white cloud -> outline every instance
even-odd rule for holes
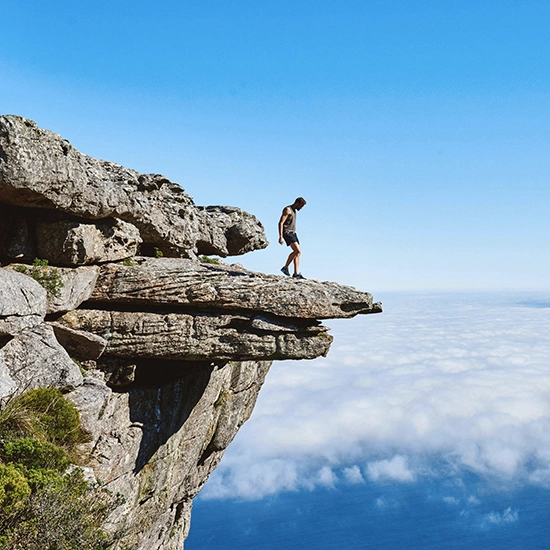
[[[360,469],[357,465],[353,465],[353,466],[343,469],[343,473],[346,481],[351,484],[355,484],[366,483],[361,473]]]
[[[386,297],[384,314],[330,322],[335,340],[328,357],[312,361],[275,363],[267,378],[251,420],[245,424],[203,492],[210,497],[258,498],[278,491],[316,487],[330,478],[332,484],[364,479],[356,464],[366,464],[364,474],[372,484],[392,479],[406,483],[426,476],[457,475],[466,470],[490,479],[499,478],[514,482],[550,485],[550,340],[546,332],[550,322],[550,308],[521,307],[518,296],[464,295],[393,295]],[[325,466],[333,475],[319,476]]]
[[[205,487],[202,494],[203,498],[230,498],[236,496],[245,499],[256,499],[282,491],[293,491],[302,485],[299,483],[297,467],[292,461],[277,459],[267,461],[246,464],[246,476],[241,469],[243,463],[239,463],[239,468],[226,470],[224,475],[219,475],[212,478]]]
[[[318,483],[323,486],[333,488],[338,480],[337,476],[330,467],[325,466],[319,470],[318,477]]]
[[[372,481],[391,480],[401,482],[409,482],[414,481],[416,477],[414,473],[409,469],[406,457],[400,456],[396,456],[389,460],[386,459],[374,462],[368,463],[367,468],[367,472],[368,478]]]
[[[518,512],[513,510],[510,506],[501,513],[496,512],[492,511],[484,517],[486,521],[492,524],[500,524],[513,523],[518,521],[519,517]]]

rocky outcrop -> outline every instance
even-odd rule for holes
[[[370,294],[334,283],[300,280],[252,272],[238,265],[199,263],[196,254],[234,255],[267,245],[260,222],[236,207],[197,207],[183,189],[160,176],[143,174],[78,153],[67,141],[21,117],[0,117],[0,257],[8,267],[0,268],[0,401],[34,386],[60,387],[79,409],[90,440],[80,449],[95,477],[126,499],[111,515],[105,527],[113,537],[112,550],[181,550],[188,531],[192,499],[196,496],[242,424],[248,419],[273,359],[311,359],[328,353],[332,338],[320,320],[381,312]],[[51,264],[34,268],[13,261],[29,264],[37,254]],[[36,275],[44,284],[53,277],[57,287],[45,289],[30,277]],[[171,257],[154,258],[154,247]]]
[[[101,267],[98,282],[89,301],[99,303],[106,302],[133,305],[154,304],[158,306],[187,306],[201,309],[240,310],[267,313],[283,318],[304,319],[349,318],[361,313],[371,313],[380,307],[374,303],[370,294],[334,283],[321,283],[311,280],[295,280],[251,272],[240,266],[221,264],[207,264],[178,259],[160,261],[152,258],[136,259],[136,266],[126,266],[119,264],[111,264]]]
[[[79,152],[67,141],[52,132],[40,128],[32,121],[18,116],[0,116],[0,201],[10,205],[58,211],[88,220],[121,219],[136,226],[144,243],[159,248],[165,256],[194,257],[198,254],[215,254],[223,257],[242,254],[257,249],[265,248],[268,244],[261,223],[253,216],[237,208],[215,206],[204,208],[198,207],[179,185],[158,174],[142,174],[111,162],[95,159]]]
[[[326,327],[309,325],[303,327],[286,324],[281,326],[263,319],[259,316],[231,314],[125,312],[97,310],[76,310],[65,315],[57,321],[63,325],[99,335],[107,341],[105,357],[136,358],[160,358],[189,361],[219,360],[300,359],[311,359],[327,354],[332,338],[327,333]]]
[[[155,550],[181,550],[189,529],[191,504],[210,473],[219,463],[224,450],[250,415],[270,364],[266,362],[229,362],[225,364],[200,363],[181,365],[177,377],[157,366],[155,376],[146,371],[142,373],[141,383],[125,392],[112,392],[92,378],[68,396],[79,406],[84,426],[93,436],[87,448],[95,475],[109,486],[125,495],[126,503],[112,517],[107,529],[121,538],[114,548],[135,548]]]

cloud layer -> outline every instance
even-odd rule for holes
[[[202,498],[259,498],[279,492],[319,486],[334,487],[341,483],[411,483],[429,476],[459,476],[468,471],[497,482],[550,485],[550,353],[548,296],[461,294],[391,294],[384,298],[384,314],[330,322],[335,341],[328,357],[313,361],[275,363],[268,377],[251,420],[244,426],[202,492]]]

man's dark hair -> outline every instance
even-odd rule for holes
[[[294,204],[301,205],[303,205],[302,206],[306,204],[306,200],[302,197],[298,197],[294,202]]]

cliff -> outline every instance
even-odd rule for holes
[[[180,186],[159,175],[144,174],[81,154],[64,139],[19,116],[1,116],[0,121],[0,329],[0,396],[3,404],[10,396],[35,387],[58,386],[77,406],[91,441],[81,445],[90,473],[126,499],[111,515],[106,528],[114,537],[113,549],[180,550],[189,528],[191,504],[242,424],[248,419],[273,359],[310,359],[327,354],[332,340],[321,320],[379,312],[382,307],[367,293],[333,283],[292,279],[252,272],[237,264],[200,262],[198,255],[234,256],[268,246],[262,225],[255,217],[235,207],[197,206]],[[31,266],[35,257],[45,261]]]

